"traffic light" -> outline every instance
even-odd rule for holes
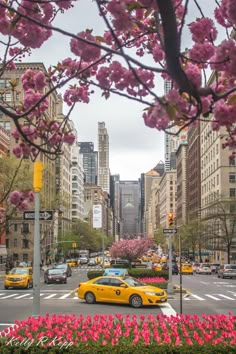
[[[42,188],[43,180],[42,173],[43,175],[43,163],[39,161],[35,161],[37,162],[34,162],[34,166],[33,183],[33,187],[35,192],[40,192],[41,188]]]
[[[174,215],[171,211],[169,214],[168,212],[168,220],[169,226],[170,228],[174,226]]]
[[[72,248],[76,248],[77,246],[76,242],[73,242],[72,244]]]

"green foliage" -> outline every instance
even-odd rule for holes
[[[59,239],[60,243],[59,248],[65,252],[67,252],[72,249],[72,242],[67,242],[70,241],[76,242],[77,246],[75,250],[76,251],[84,249],[90,250],[92,252],[100,251],[102,247],[102,237],[104,237],[102,234],[90,227],[88,223],[81,220],[78,220],[72,224],[72,230],[63,235],[59,235]],[[107,237],[105,235],[105,242],[106,240],[107,242]],[[67,241],[64,244],[63,241]]]
[[[28,160],[19,160],[15,158],[11,157],[4,157],[0,159],[0,190],[1,200],[4,196],[4,195],[14,190],[26,191],[32,190],[33,186],[33,164]]]
[[[148,278],[155,277],[162,277],[168,281],[169,275],[168,271],[163,271],[165,270],[158,271],[150,269],[135,269],[131,268],[133,269],[129,269],[129,275],[135,278],[139,278],[150,277]]]

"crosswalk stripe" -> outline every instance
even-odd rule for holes
[[[44,298],[45,299],[49,299],[57,295],[55,292],[54,294],[52,294]]]
[[[221,300],[211,295],[207,294],[204,296],[206,296],[217,301]]]
[[[18,295],[16,292],[15,294],[11,294],[0,298],[1,299],[5,299]]]
[[[76,297],[73,297],[73,299],[78,299],[78,296],[74,296]]]
[[[223,297],[223,298],[231,300],[236,300],[232,298],[222,294],[219,294],[219,296]]]
[[[202,301],[205,299],[197,295],[193,294],[190,295],[198,300]]]
[[[30,293],[26,293],[28,294],[24,294],[16,297],[13,299],[20,299],[27,296],[32,295]]]
[[[68,297],[69,295],[70,297],[70,293],[68,293],[64,295],[59,298],[60,299],[64,299]]]

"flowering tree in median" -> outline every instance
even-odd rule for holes
[[[113,243],[110,249],[110,253],[113,258],[120,258],[127,259],[131,261],[136,258],[142,257],[147,251],[149,249],[153,247],[154,245],[153,241],[149,239],[130,239],[128,240],[123,240]]]
[[[16,68],[16,64],[22,60],[35,49],[40,48],[56,32],[70,39],[70,48],[65,49],[65,53],[71,53],[60,62],[53,63],[47,71],[27,69],[23,75],[20,83],[13,78],[0,89],[0,111],[14,122],[16,129],[13,135],[18,145],[14,148],[14,153],[18,158],[29,157],[36,159],[40,151],[54,158],[61,153],[62,143],[73,143],[74,139],[73,133],[66,128],[66,123],[76,103],[89,103],[94,90],[100,88],[102,96],[107,100],[111,94],[117,94],[131,100],[140,102],[144,109],[143,118],[146,126],[168,132],[171,127],[177,126],[177,134],[188,125],[194,124],[200,119],[212,119],[212,129],[217,130],[223,126],[228,131],[228,137],[223,146],[235,147],[236,93],[236,49],[234,27],[236,23],[235,0],[208,0],[207,6],[213,10],[210,16],[205,15],[200,5],[202,1],[164,0],[95,0],[99,17],[103,19],[105,27],[104,33],[95,33],[88,29],[74,33],[55,26],[58,14],[64,14],[68,11],[80,11],[80,0],[32,1],[28,0],[12,1],[0,0],[0,32],[2,36],[1,45],[0,74],[3,78],[6,73]],[[63,99],[68,108],[68,113],[60,124],[55,118],[49,120],[47,114],[50,93],[65,86]],[[157,95],[158,87],[162,79],[171,81],[170,91],[164,96]],[[183,50],[182,40],[187,31],[191,37],[191,46]],[[17,101],[19,90],[23,91],[22,102]],[[209,71],[214,73],[210,81],[206,78]],[[11,102],[6,98],[10,91],[13,98]]]

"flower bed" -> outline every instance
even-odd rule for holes
[[[140,281],[149,285],[158,287],[162,289],[167,289],[167,287],[168,281],[162,277],[146,277],[142,278],[138,278]]]
[[[16,321],[14,326],[7,331],[1,331],[0,354],[17,353],[104,353],[166,353],[193,353],[197,354],[202,353],[214,354],[225,353],[236,353],[236,317],[229,313],[228,315],[204,315],[200,317],[196,315],[180,315],[168,317],[164,315],[142,315],[138,317],[134,315],[123,316],[119,314],[113,315],[78,316],[74,315],[55,315],[35,318],[31,317],[25,321]]]

